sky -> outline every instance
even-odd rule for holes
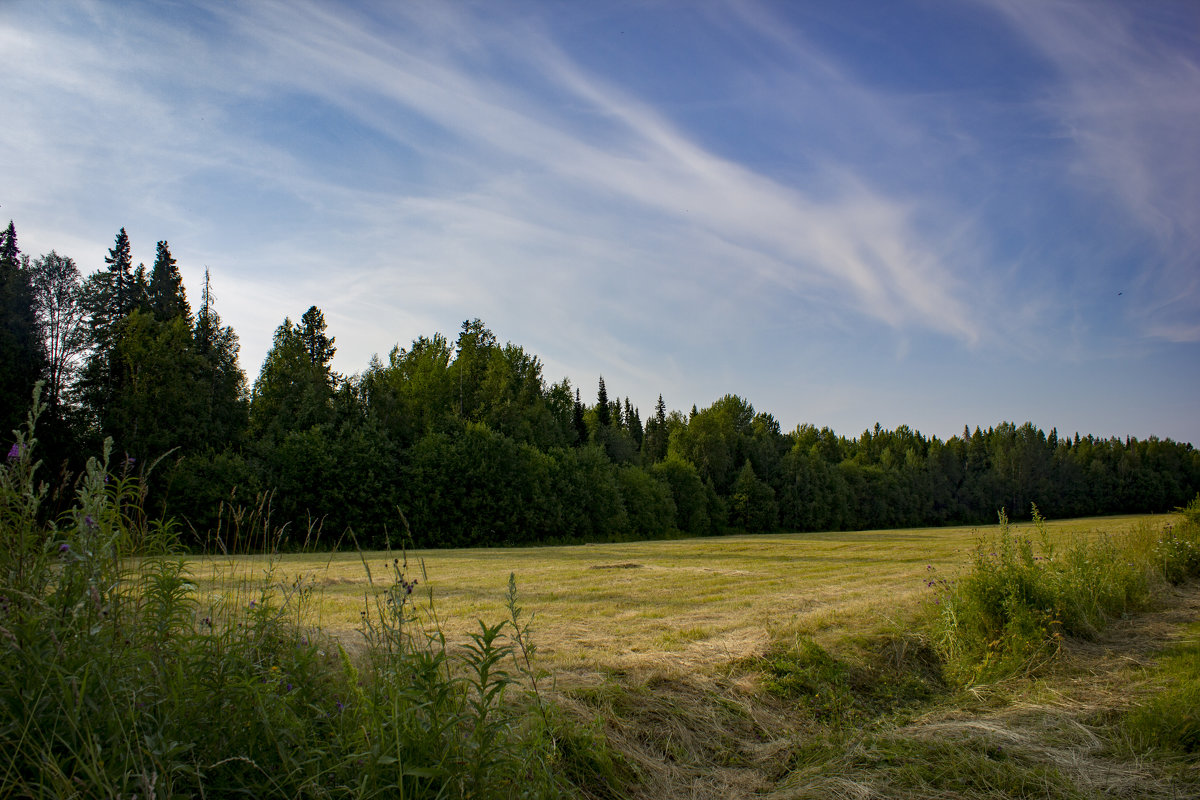
[[[423,334],[455,338],[463,320],[479,317],[497,336],[541,357],[547,383],[567,378],[592,403],[601,374],[610,396],[628,397],[646,419],[660,393],[669,409],[704,408],[725,394],[738,394],[789,430],[805,422],[853,437],[877,423],[947,438],[969,427],[1028,421],[1058,433],[1200,441],[1200,3],[1026,0],[471,2],[176,1],[0,0],[0,218],[14,220],[23,253],[70,255],[85,274],[99,270],[119,228],[128,229],[135,262],[152,263],[157,240],[168,239],[195,306],[207,267],[218,313],[240,336],[242,365],[253,383],[277,326],[317,304],[336,340],[335,370],[351,375]]]

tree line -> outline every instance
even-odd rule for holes
[[[34,383],[42,382],[45,409],[37,430],[43,459],[64,488],[103,439],[112,437],[125,469],[148,472],[151,500],[159,512],[178,521],[189,544],[208,547],[222,526],[221,514],[255,504],[285,529],[286,543],[331,543],[349,530],[363,547],[400,543],[443,547],[610,540],[747,531],[861,529],[992,522],[1001,507],[1018,517],[1034,503],[1050,517],[1167,511],[1200,492],[1200,453],[1191,444],[1162,439],[1070,437],[1008,422],[941,440],[907,428],[867,430],[854,439],[806,424],[784,433],[773,416],[732,394],[705,408],[668,412],[662,396],[645,420],[627,398],[611,397],[601,376],[592,403],[568,380],[547,382],[540,359],[512,342],[501,344],[480,319],[465,320],[454,342],[441,334],[423,336],[350,376],[332,371],[335,342],[318,307],[280,323],[257,379],[250,385],[238,363],[238,337],[217,315],[207,269],[198,307],[193,310],[168,241],[158,241],[153,266],[133,265],[130,238],[122,228],[100,269],[84,278],[73,260],[53,252],[32,259],[20,252],[13,222],[0,236],[0,421],[6,434],[24,421]]]

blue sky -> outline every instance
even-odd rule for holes
[[[658,394],[681,411],[737,392],[789,428],[806,421],[853,437],[876,422],[944,436],[1005,420],[1098,435],[1165,436],[1200,444],[1200,6],[1188,0],[1139,3],[955,0],[916,2],[271,2],[99,2],[0,0],[0,217],[14,220],[24,252],[70,254],[86,273],[99,269],[119,227],[128,228],[136,260],[152,262],[156,240],[169,239],[195,303],[205,265],[211,269],[218,311],[241,337],[243,366],[253,381],[279,322],[318,304],[339,347],[334,368],[350,374],[422,333],[455,336],[462,320],[479,316],[498,336],[542,357],[548,382],[567,377],[593,401],[597,376],[648,414]]]

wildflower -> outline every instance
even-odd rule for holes
[[[340,701],[339,700],[336,704],[337,711],[340,712],[344,711],[344,704]]]
[[[256,607],[256,601],[252,600],[249,603],[249,608],[253,609],[254,608]]]
[[[71,546],[65,542],[60,545],[59,550],[60,554],[65,554],[69,552]]]
[[[287,691],[289,691],[289,692],[293,690],[293,684],[289,683],[286,686]]]
[[[8,461],[11,462],[18,460],[22,456],[23,449],[19,443],[14,443],[11,448],[7,456]]]

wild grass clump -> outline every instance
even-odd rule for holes
[[[1034,670],[1057,655],[1063,636],[1093,638],[1114,618],[1148,607],[1156,587],[1168,581],[1175,583],[1200,575],[1200,501],[1199,497],[1183,510],[1181,523],[1156,531],[1144,525],[1124,536],[1078,537],[1061,546],[1051,540],[1039,511],[1033,506],[1034,536],[1014,532],[1002,510],[997,531],[978,543],[966,573],[953,580],[931,577],[926,583],[934,590],[933,613],[936,645],[951,680],[964,684],[987,682]]]
[[[278,586],[270,570],[259,580],[231,582],[202,602],[176,549],[173,525],[145,520],[141,484],[128,461],[114,471],[108,442],[101,457],[89,461],[71,510],[51,523],[38,522],[45,487],[36,482],[34,425],[39,408],[35,406],[0,470],[0,749],[0,797],[496,797],[558,797],[571,792],[556,772],[563,764],[554,733],[564,727],[538,694],[527,624],[522,622],[510,578],[509,619],[493,625],[482,624],[462,651],[449,649],[439,627],[414,613],[413,586],[398,559],[376,605],[363,612],[367,654],[359,661],[303,623],[312,588],[300,580]]]

